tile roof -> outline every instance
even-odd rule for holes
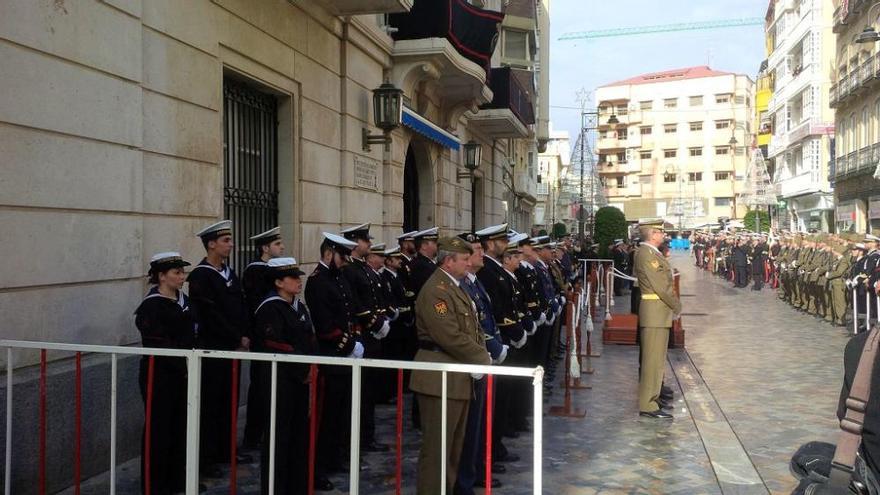
[[[714,70],[707,66],[691,67],[644,74],[627,79],[600,86],[606,87],[632,85],[674,81],[727,75],[731,75],[734,73]]]

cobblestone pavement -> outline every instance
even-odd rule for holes
[[[836,427],[834,412],[840,383],[842,350],[847,338],[846,333],[787,307],[769,289],[760,293],[730,288],[728,283],[693,268],[685,254],[676,254],[672,263],[683,271],[684,322],[687,333],[687,351],[671,350],[666,382],[675,389],[675,420],[667,422],[638,418],[636,397],[638,348],[595,345],[602,357],[590,360],[594,372],[582,378],[593,389],[572,391],[574,408],[585,410],[585,418],[544,417],[544,493],[560,494],[693,494],[788,493],[795,483],[786,466],[793,449],[811,439],[833,440]],[[504,484],[492,493],[509,494],[532,493],[531,433],[505,442],[509,449],[521,456],[521,461],[507,465],[508,473],[497,476]],[[362,493],[394,494],[394,455],[365,454],[360,476]],[[419,434],[407,427],[404,440],[404,493],[414,493]],[[137,493],[138,464],[135,459],[120,467],[117,493]],[[239,492],[244,495],[259,493],[258,465],[239,466]],[[378,438],[392,444],[395,407],[380,406],[377,411]],[[107,474],[86,481],[82,494],[107,493]],[[348,474],[331,477],[341,494],[347,492]],[[228,493],[227,480],[210,484],[209,494]],[[544,406],[562,405],[562,391],[557,387]],[[618,299],[614,313],[628,310],[627,297]],[[596,340],[600,340],[600,322],[596,322]]]

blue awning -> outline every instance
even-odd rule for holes
[[[416,112],[404,106],[403,108],[402,124],[426,138],[435,142],[445,147],[455,150],[459,150],[461,142],[457,137],[441,128]]]

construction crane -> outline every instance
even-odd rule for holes
[[[764,25],[766,19],[759,17],[746,18],[671,24],[636,27],[617,28],[613,29],[572,32],[563,34],[558,40],[562,41],[628,36],[656,33],[705,30],[749,26]]]

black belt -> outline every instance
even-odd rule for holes
[[[444,350],[432,342],[426,341],[419,341],[418,345],[420,349],[435,352],[444,352]]]

